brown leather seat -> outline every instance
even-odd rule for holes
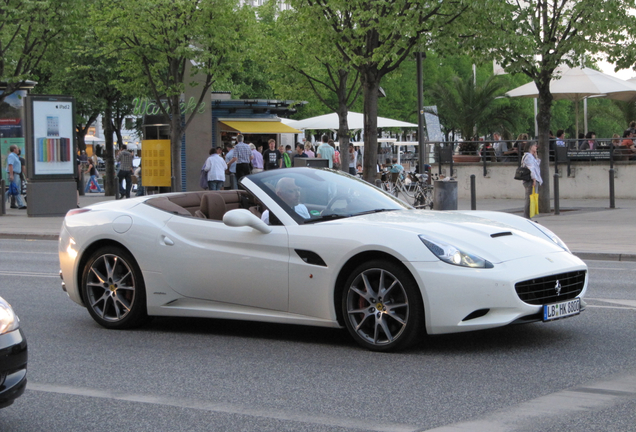
[[[213,220],[217,220],[221,221],[227,209],[223,198],[220,194],[214,193],[209,193],[202,196],[200,208],[196,215],[200,217],[202,216],[197,214],[200,212],[205,218]]]

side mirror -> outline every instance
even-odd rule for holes
[[[271,227],[249,211],[245,209],[234,209],[225,213],[223,217],[223,223],[228,226],[237,227],[249,226],[258,231],[265,234],[269,233],[272,231]]]

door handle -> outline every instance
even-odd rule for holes
[[[169,238],[165,236],[162,236],[162,240],[165,245],[169,246],[173,246],[174,244],[174,242]]]

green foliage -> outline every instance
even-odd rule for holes
[[[452,86],[437,84],[431,89],[430,94],[437,104],[440,120],[447,130],[459,132],[465,140],[476,135],[486,134],[505,128],[513,131],[516,127],[518,122],[519,114],[514,105],[507,104],[502,97],[505,92],[503,83],[495,76],[490,76],[482,83],[476,85],[471,77],[464,80],[458,77],[454,77]]]
[[[312,18],[321,18],[311,28],[319,37],[323,45],[335,45],[347,62],[359,73],[363,89],[364,103],[364,113],[368,116],[365,125],[365,150],[364,169],[366,181],[373,181],[377,152],[377,124],[378,88],[383,77],[397,68],[411,53],[418,43],[423,43],[419,48],[423,50],[441,39],[451,40],[454,35],[453,26],[450,25],[465,8],[460,2],[441,0],[434,2],[426,2],[410,0],[377,1],[359,0],[291,0],[290,5],[302,15],[304,21],[313,23]]]
[[[15,91],[27,80],[38,80],[37,70],[49,52],[55,51],[55,43],[64,35],[70,21],[74,18],[73,11],[78,4],[77,0],[1,0],[0,5],[0,82],[6,83],[7,87],[0,96],[0,101]]]

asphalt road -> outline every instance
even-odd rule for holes
[[[430,337],[410,351],[396,354],[375,354],[357,347],[343,330],[216,320],[159,318],[143,329],[132,331],[109,331],[98,326],[84,309],[69,300],[60,287],[55,241],[0,240],[0,294],[16,308],[29,344],[29,383],[26,393],[10,407],[0,411],[0,431],[304,431],[542,431],[549,430],[632,431],[636,422],[636,263],[589,261],[591,286],[588,292],[588,309],[579,316],[552,323],[538,323],[481,332]]]

